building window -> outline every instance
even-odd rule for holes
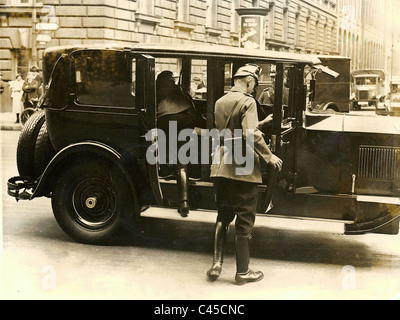
[[[240,7],[240,0],[232,0],[231,5],[231,32],[235,33],[239,32],[240,18],[236,10],[237,9]]]
[[[270,11],[268,14],[268,32],[267,32],[269,40],[270,39],[274,39],[275,33],[275,7],[274,3],[270,3]]]
[[[330,45],[332,53],[333,52],[335,52],[337,48],[336,39],[338,39],[334,36],[335,34],[334,35],[335,30],[333,25],[330,29],[330,39],[331,39],[330,41],[331,45]],[[340,33],[339,34],[340,36]]]
[[[310,38],[311,26],[310,28],[311,22],[311,14],[309,14],[306,19],[306,48],[308,49],[310,46],[311,40],[310,42]]]
[[[301,14],[300,16],[300,11],[299,9],[296,13],[295,20],[295,44],[298,48],[300,45],[300,20]]]
[[[33,0],[10,0],[8,1],[11,6],[32,6],[33,4]],[[43,0],[36,0],[36,3],[41,4],[43,4]]]
[[[332,29],[326,24],[324,26],[324,50],[328,52],[330,52],[332,48],[331,49],[332,35],[330,31]]]
[[[211,28],[216,28],[217,26],[217,0],[207,0],[206,5],[206,27]]]
[[[190,12],[190,2],[186,0],[178,0],[177,7],[177,20],[180,21],[189,22]]]
[[[17,73],[20,73],[25,80],[27,74],[29,70],[30,52],[30,50],[24,49],[20,49],[15,51],[16,60],[17,64],[17,70],[16,68]]]
[[[288,42],[289,26],[289,7],[284,7],[283,10],[283,40],[286,42]]]
[[[154,0],[138,0],[138,12],[141,13],[150,15],[154,15]]]

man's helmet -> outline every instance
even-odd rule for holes
[[[250,76],[254,77],[258,83],[261,71],[261,69],[258,65],[254,64],[247,64],[239,68],[234,76],[234,78]]]

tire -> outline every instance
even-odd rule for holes
[[[22,112],[20,116],[20,120],[22,125],[25,125],[28,120],[36,111],[34,108],[25,108]]]
[[[37,178],[35,171],[35,165],[34,160],[35,148],[38,135],[40,130],[42,126],[45,121],[45,115],[44,111],[38,111],[31,116],[23,127],[20,135],[17,147],[17,166],[19,174],[24,177],[31,178]]]
[[[118,167],[107,161],[89,161],[85,159],[81,159],[62,173],[53,191],[52,198],[52,206],[54,215],[61,229],[74,240],[81,243],[100,245],[116,243],[124,233],[124,231],[133,231],[135,216],[135,198],[124,175]]]
[[[40,176],[44,171],[50,161],[54,156],[56,152],[51,142],[47,129],[46,121],[44,121],[41,127],[36,141],[34,153],[34,171],[36,177]]]

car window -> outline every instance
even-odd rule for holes
[[[156,79],[160,73],[164,71],[170,71],[173,73],[176,83],[180,82],[179,81],[180,74],[182,67],[182,60],[178,58],[156,58],[155,60],[156,72]]]
[[[134,82],[131,71],[132,67],[132,63],[127,60],[124,52],[110,51],[83,51],[75,54],[75,71],[76,93],[76,99],[79,104],[99,106],[129,107],[134,109],[135,105],[134,97],[132,94],[132,86]]]
[[[137,63],[136,59],[132,59],[132,63],[131,64],[132,68],[131,85],[131,95],[134,97],[136,97],[136,61]]]
[[[225,63],[224,83],[224,93],[227,94],[225,93],[229,92],[233,85],[233,63]]]
[[[207,60],[192,60],[191,67],[191,77],[190,94],[194,100],[207,100]]]
[[[356,78],[356,85],[375,85],[377,82],[377,78],[373,77],[358,77],[360,78]]]
[[[274,102],[273,97],[274,88],[275,84],[274,83],[276,71],[276,64],[269,64],[265,63],[263,64],[259,64],[261,71],[259,81],[259,85],[257,89],[256,98],[260,104],[265,105],[273,105]]]

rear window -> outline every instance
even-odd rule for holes
[[[76,98],[78,103],[83,105],[104,106],[124,107],[135,108],[135,103],[134,94],[133,90],[134,84],[132,65],[132,60],[127,59],[125,52],[111,51],[83,51],[74,55],[75,65]]]

